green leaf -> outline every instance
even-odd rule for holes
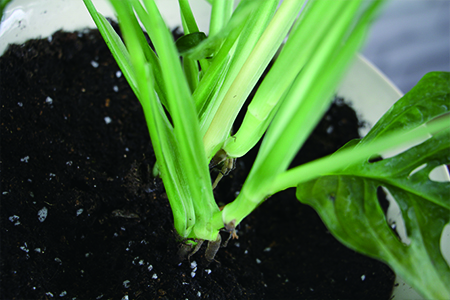
[[[421,196],[393,187],[389,189],[396,199],[403,197],[403,205],[407,206],[402,211],[408,231],[408,235],[411,241],[409,245],[402,244],[389,227],[376,197],[376,189],[383,183],[373,180],[369,180],[355,176],[327,176],[301,185],[297,191],[297,196],[302,202],[310,205],[317,211],[332,234],[345,245],[357,251],[386,262],[407,282],[428,299],[449,299],[450,293],[449,269],[439,250],[439,240],[444,225],[449,222],[449,217],[450,212],[428,201]]]
[[[195,47],[184,53],[183,55],[186,55],[193,59],[199,60],[208,57],[212,52],[216,52],[234,29],[241,27],[250,17],[251,15],[261,4],[254,0],[241,1],[241,2],[234,12],[231,18],[227,24],[221,30],[215,34],[209,37]]]
[[[450,163],[450,126],[426,140],[394,156],[375,162],[364,161],[363,163],[350,165],[344,169],[299,185],[297,189],[297,196],[300,201],[310,205],[317,211],[328,228],[337,239],[350,248],[383,261],[390,265],[393,270],[427,299],[450,299],[450,269],[440,250],[440,240],[444,226],[450,222],[450,182],[437,182],[429,178],[430,172],[437,167]],[[340,150],[352,148],[357,152],[358,147],[369,145],[374,141],[401,129],[412,129],[425,124],[431,120],[448,112],[450,107],[449,73],[432,73],[425,76],[417,86],[396,103],[362,140],[349,143]],[[391,229],[379,203],[376,193],[379,186],[388,190],[400,208],[409,243],[402,242]]]
[[[201,42],[206,39],[206,34],[203,32],[193,32],[195,33],[188,34],[181,37],[176,41],[176,46],[180,55],[183,55],[188,51],[199,44]]]
[[[439,115],[449,111],[450,107],[449,100],[450,73],[446,72],[430,72],[423,77],[414,88],[392,106],[383,116],[365,137],[365,141],[373,140],[389,132],[400,130],[407,130],[412,129],[426,122]]]

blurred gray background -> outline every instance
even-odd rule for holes
[[[420,79],[426,73],[432,71],[450,71],[450,0],[389,0],[372,27],[362,53],[386,75],[390,78],[397,87],[404,93],[408,92]]]

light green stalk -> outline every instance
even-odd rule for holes
[[[272,182],[277,175],[286,170],[290,162],[328,107],[334,89],[354,54],[359,47],[370,19],[364,15],[356,31],[342,47],[342,41],[353,25],[353,18],[362,1],[345,1],[346,7],[341,16],[330,30],[325,32],[321,42],[287,94],[279,111],[267,133],[251,171],[237,199],[225,207],[222,212],[223,221],[225,225],[235,219],[238,224],[255,207],[270,195],[270,187]],[[337,2],[316,1],[310,9],[321,9],[325,2],[330,10],[332,5],[340,5]],[[367,14],[371,16],[380,3],[376,2]]]
[[[277,51],[300,10],[303,4],[303,0],[291,0],[289,1],[284,1],[260,38],[234,80],[232,85],[227,89],[225,95],[212,119],[203,139],[206,154],[208,158],[212,157],[228,136],[235,119],[238,113],[252,89],[268,64]]]
[[[145,21],[149,23],[150,32],[148,32],[160,59],[163,78],[166,85],[168,108],[173,123],[176,146],[180,148],[179,157],[171,157],[178,160],[181,168],[178,172],[184,173],[184,182],[180,182],[187,191],[187,196],[192,203],[195,213],[195,224],[191,235],[204,239],[213,240],[217,238],[218,231],[213,229],[208,225],[212,215],[218,208],[214,201],[209,174],[208,164],[202,148],[199,126],[193,100],[179,62],[178,55],[171,36],[153,0],[146,0],[144,4],[149,16]]]
[[[321,6],[310,10],[311,2],[307,6],[297,22],[297,25],[289,35],[289,38],[266,77],[257,91],[249,106],[243,122],[241,126],[235,135],[227,139],[224,145],[224,149],[230,157],[241,157],[251,149],[260,139],[267,128],[274,115],[275,108],[300,72],[309,58],[316,50],[323,36],[338,17],[346,3],[343,1],[337,1],[336,5],[330,6],[325,2],[320,2],[313,5]],[[323,18],[324,14],[329,17]]]
[[[419,139],[427,140],[430,136],[444,130],[448,130],[450,122],[450,115],[441,118],[427,124],[427,126],[422,126],[414,130],[407,131],[403,130],[393,133],[369,143],[362,145],[356,145],[359,147],[345,149],[334,154],[305,164],[291,169],[278,175],[271,186],[269,194],[273,194],[289,188],[295,187],[302,183],[319,177],[335,173],[342,170],[345,174],[345,169],[355,163],[368,160],[375,155],[391,150],[394,144],[397,147],[407,149],[412,141]]]
[[[209,31],[209,35],[213,36],[217,33],[224,27],[225,27],[231,16],[233,11],[234,0],[214,0],[212,4],[211,17]]]
[[[202,134],[205,135],[208,130],[215,115],[224,98],[243,66],[248,60],[249,56],[274,14],[278,1],[274,0],[261,1],[257,0],[245,0],[240,3],[236,12],[244,12],[240,15],[236,15],[237,19],[247,16],[247,19],[243,20],[236,26],[238,31],[241,27],[242,29],[238,36],[234,35],[236,38],[236,43],[227,43],[230,51],[225,53],[226,49],[221,49],[219,55],[212,60],[220,59],[224,59],[224,55],[230,55],[229,64],[225,66],[226,70],[224,81],[219,85],[215,85],[216,89],[212,90],[207,89],[207,92],[199,94],[193,93],[197,103],[202,103],[199,110],[199,118]],[[215,124],[223,128],[227,124]],[[207,100],[197,98],[200,96],[207,97]],[[204,141],[205,149],[207,149],[207,142]],[[234,14],[230,22],[231,24],[234,20]],[[223,130],[229,132],[230,128]],[[230,115],[231,120],[234,115]],[[213,147],[217,149],[217,144]],[[207,153],[208,157],[212,155]],[[250,78],[245,79],[250,81]]]

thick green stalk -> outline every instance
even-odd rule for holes
[[[214,117],[227,92],[257,43],[260,37],[263,33],[274,13],[278,2],[277,0],[269,0],[261,2],[258,0],[247,0],[241,2],[235,12],[232,19],[229,24],[231,25],[236,14],[238,20],[241,16],[237,12],[250,12],[246,20],[243,20],[244,25],[236,43],[231,50],[229,64],[225,67],[227,68],[226,75],[223,82],[214,92],[214,94],[206,94],[212,97],[204,104],[199,112],[199,119],[203,136],[207,132]],[[236,107],[235,110],[240,109]],[[241,28],[242,22],[239,27]],[[199,102],[205,102],[201,100]]]
[[[142,49],[143,49],[145,58],[149,63],[152,68],[152,72],[154,75],[155,83],[154,87],[157,94],[162,104],[166,106],[167,102],[165,98],[166,93],[164,90],[165,87],[162,78],[161,67],[159,63],[159,59],[150,47],[143,33],[138,21],[135,17],[130,19],[133,24],[134,31],[136,32],[138,38]],[[131,0],[134,9],[139,18],[145,18],[147,14],[139,1]],[[145,24],[143,24],[145,29]]]
[[[335,5],[331,6],[325,1],[309,2],[305,10],[301,15],[294,30],[290,33],[287,41],[278,57],[250,103],[242,125],[234,136],[228,138],[223,148],[230,157],[240,157],[244,155],[259,141],[269,124],[274,115],[274,108],[281,100],[309,58],[315,51],[322,38],[334,20],[338,18],[345,4],[345,1],[338,1]],[[326,14],[328,18],[322,18]],[[314,9],[309,9],[314,5]]]
[[[259,78],[270,61],[275,54],[300,10],[304,0],[291,0],[289,1],[284,1],[260,38],[245,63],[240,70],[229,89],[224,89],[226,93],[217,110],[204,136],[203,140],[207,157],[210,158],[228,136],[235,119],[244,102]]]
[[[183,28],[186,34],[197,32],[199,32],[199,30],[196,22],[194,17],[188,0],[178,0],[180,8],[182,20],[183,22]]]
[[[199,32],[199,30],[190,6],[188,0],[178,0],[180,9],[183,28],[185,35],[192,33]],[[183,69],[191,91],[191,94],[197,88],[199,80],[199,71],[197,61],[188,57],[183,57]]]
[[[188,0],[179,0],[179,4],[180,8],[183,27],[184,33],[185,35],[193,33],[200,32],[196,22],[190,6]],[[187,56],[183,57],[183,61],[187,61],[185,64],[185,74],[188,70],[187,76],[191,78],[189,80],[192,93],[198,84],[200,73],[199,75],[199,70],[197,64],[197,60],[193,59]],[[209,61],[203,59],[198,60],[202,70],[207,70],[209,66]],[[186,68],[186,66],[187,65],[190,67]],[[192,81],[195,84],[191,84]]]
[[[144,5],[150,17],[144,21],[149,23],[150,32],[148,32],[160,59],[163,78],[166,85],[168,108],[173,123],[176,146],[179,150],[179,157],[171,157],[175,160],[178,160],[181,168],[177,171],[183,173],[184,182],[179,182],[187,192],[187,197],[192,200],[195,212],[196,221],[191,236],[209,240],[216,240],[218,231],[213,229],[208,225],[213,213],[219,210],[213,196],[208,166],[202,145],[197,115],[192,97],[186,80],[184,76],[175,46],[172,37],[165,24],[153,0],[145,0]]]
[[[400,130],[381,138],[377,139],[372,142],[345,149],[334,154],[305,164],[291,169],[278,175],[273,182],[270,191],[270,195],[289,188],[295,187],[304,182],[326,175],[334,174],[343,170],[341,173],[345,174],[345,169],[353,164],[368,160],[375,155],[397,148],[402,148],[407,149],[411,142],[420,139],[426,140],[432,135],[444,130],[449,130],[450,114],[426,124],[428,126],[421,126],[416,129],[407,131]]]
[[[209,35],[214,35],[220,31],[227,23],[232,14],[233,10],[234,0],[214,0],[212,4],[211,17],[209,31]]]
[[[360,43],[351,43],[344,46],[345,51],[339,52],[343,40],[347,34],[360,5],[361,1],[345,1],[346,7],[341,16],[325,35],[322,42],[293,84],[267,133],[251,171],[237,199],[225,207],[222,212],[223,220],[225,224],[234,219],[239,223],[250,211],[245,208],[259,204],[265,197],[269,196],[269,189],[273,180],[277,175],[286,170],[293,157],[303,143],[325,111],[329,104],[334,89],[346,66],[357,50]],[[327,2],[330,6],[338,4]],[[360,36],[356,40],[361,41]],[[239,204],[241,200],[245,204]]]
[[[189,57],[199,59],[205,57],[211,62],[211,66],[207,69],[202,68],[202,77],[199,86],[193,94],[195,101],[201,126],[203,134],[206,128],[205,122],[209,117],[217,108],[220,103],[217,99],[220,89],[223,89],[223,81],[225,77],[235,76],[235,69],[240,68],[251,49],[256,42],[258,31],[254,30],[258,24],[258,17],[265,19],[267,14],[255,14],[255,12],[266,11],[267,4],[276,3],[271,1],[262,4],[254,0],[248,0],[246,1],[241,1],[226,26],[214,35],[211,35],[188,54]],[[246,46],[239,40],[244,40],[249,43]],[[249,50],[242,50],[244,48]],[[231,65],[231,71],[229,71]]]
[[[407,147],[413,141],[420,137],[426,139],[432,134],[449,129],[448,125],[450,117],[448,116],[430,123],[425,127],[420,127],[413,131],[398,131],[392,134],[356,148],[348,148],[331,155],[305,164],[291,169],[280,174],[275,177],[266,190],[266,197],[289,188],[294,188],[303,183],[317,178],[322,176],[336,174],[336,172],[345,174],[345,168],[357,163],[360,163],[367,160],[374,155],[400,147]],[[213,224],[220,227],[223,224],[227,224],[231,221],[236,219],[236,225],[260,204],[256,202],[252,198],[241,192],[238,199],[226,206],[222,212],[214,214],[213,220]],[[228,208],[228,212],[224,210]]]
[[[187,58],[183,58],[183,68],[186,79],[190,88],[190,91],[193,92],[197,88],[199,80],[199,72],[197,64],[197,61]]]
[[[170,123],[161,114],[162,107],[156,99],[154,91],[154,80],[151,69],[146,59],[138,33],[136,29],[134,15],[128,3],[119,1],[112,1],[112,3],[118,13],[122,30],[125,37],[127,46],[130,50],[131,70],[135,72],[137,95],[143,108],[155,153],[159,161],[167,161],[167,164],[161,164],[160,169],[167,183],[167,187],[172,193],[178,189],[176,182],[180,179],[174,167],[170,162],[170,156],[174,155],[172,146],[174,137]],[[174,225],[178,233],[182,236],[188,235],[195,221],[195,215],[191,205],[185,201],[186,196],[183,190],[170,197],[171,206],[174,218]],[[169,156],[168,160],[164,159]]]
[[[245,21],[242,24],[231,31],[217,53],[213,57],[211,64],[204,74],[199,84],[198,88],[194,91],[193,95],[196,105],[201,126],[205,123],[201,120],[206,120],[206,117],[212,109],[213,103],[217,101],[218,91],[222,86],[229,69],[231,59],[235,52],[237,42],[246,23]]]
[[[247,186],[252,194],[259,189],[254,185],[264,177],[268,180],[280,172],[285,171],[300,147],[304,142],[327,109],[330,103],[332,94],[346,66],[353,57],[360,43],[351,44],[347,43],[346,51],[340,51],[342,41],[353,21],[354,16],[362,1],[345,1],[346,7],[330,30],[324,33],[323,40],[317,47],[315,52],[293,84],[274,120],[268,131],[254,165],[254,171],[249,174],[248,182],[253,184]],[[268,170],[271,175],[267,176]]]

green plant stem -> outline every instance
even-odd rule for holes
[[[227,47],[232,46],[229,52],[222,52],[221,48],[219,52],[229,55],[230,59],[226,69],[226,76],[222,84],[214,92],[213,101],[209,101],[207,105],[203,105],[199,115],[202,133],[204,135],[208,129],[219,107],[228,91],[260,38],[275,12],[278,1],[274,0],[260,1],[254,0],[241,1],[229,23],[229,24],[235,26],[237,30],[242,28],[238,36],[232,35],[236,39],[234,44],[228,43],[229,37],[225,40]]]
[[[199,32],[199,29],[196,22],[190,6],[188,0],[178,0],[180,8],[182,21],[183,25],[183,28],[186,34],[197,32]]]
[[[209,222],[214,212],[218,211],[218,207],[214,200],[206,157],[203,151],[197,115],[189,88],[182,71],[177,52],[172,37],[163,20],[154,1],[146,0],[144,4],[149,16],[147,20],[151,29],[149,33],[151,39],[159,56],[167,93],[168,109],[173,123],[176,145],[179,150],[179,157],[171,158],[179,160],[181,168],[179,172],[184,173],[184,181],[179,182],[187,192],[187,196],[192,202],[195,212],[195,224],[192,235],[206,240],[216,240],[218,231],[211,229]]]
[[[301,8],[303,0],[292,1],[284,1],[261,37],[230,87],[227,91],[204,136],[203,140],[207,157],[210,158],[227,137],[230,131],[236,117],[251,90],[278,49]]]
[[[185,35],[189,34],[199,32],[199,29],[196,22],[190,6],[188,0],[179,0],[179,4],[181,13],[181,17],[184,31]],[[188,81],[191,92],[195,91],[198,85],[199,79],[199,71],[197,61],[186,56],[183,59],[184,72]],[[199,61],[203,71],[209,67],[209,62],[204,59]]]
[[[115,9],[118,13],[123,34],[126,36],[126,42],[127,46],[130,50],[130,56],[133,69],[136,75],[138,92],[137,95],[143,108],[151,137],[156,137],[160,136],[161,138],[152,138],[153,147],[158,160],[162,162],[166,161],[171,162],[165,157],[173,155],[173,148],[169,146],[173,143],[173,134],[171,126],[160,114],[161,107],[159,106],[152,88],[154,85],[154,81],[150,67],[147,62],[139,41],[138,32],[134,26],[135,22],[131,8],[127,2],[117,1],[111,1]],[[174,218],[174,224],[177,231],[182,236],[187,236],[194,224],[195,220],[195,216],[192,205],[186,202],[183,191],[172,196],[173,191],[180,191],[176,183],[180,179],[178,173],[174,172],[174,165],[169,163],[160,163],[160,169],[168,188],[171,205]],[[167,180],[170,176],[172,180]]]
[[[209,33],[210,36],[214,35],[220,31],[226,25],[232,14],[233,10],[234,0],[213,0],[211,14]]]
[[[338,18],[345,4],[345,1],[337,1],[336,5],[329,6],[325,1],[311,3],[310,1],[297,22],[294,30],[290,33],[287,41],[277,59],[259,88],[249,106],[243,122],[237,133],[225,142],[224,149],[230,157],[240,157],[244,155],[259,141],[269,124],[274,115],[273,112],[275,107],[286,93],[311,55],[316,51],[317,46],[322,40],[323,36],[329,29],[333,21]],[[329,17],[323,18],[324,14]],[[281,76],[284,80],[279,80]],[[313,5],[314,9],[310,9]],[[291,63],[295,60],[295,64]]]
[[[265,191],[264,199],[269,197],[274,194],[289,188],[293,188],[303,183],[322,176],[335,174],[354,164],[366,161],[374,155],[388,151],[395,147],[407,147],[413,141],[420,137],[424,139],[429,138],[431,134],[439,132],[443,130],[449,130],[448,124],[450,120],[450,116],[446,116],[418,128],[413,131],[398,131],[387,136],[379,139],[369,144],[355,148],[344,149],[334,154],[305,164],[291,169],[279,174],[274,178],[272,183],[267,183],[268,187]],[[255,202],[253,197],[242,193],[242,190],[237,199],[228,205],[220,212],[214,214],[213,219],[214,226],[222,226],[235,219],[237,224],[258,206],[260,202]],[[225,211],[228,207],[229,211]]]
[[[231,57],[230,53],[234,52],[233,48],[245,24],[244,22],[241,26],[235,28],[230,32],[229,36],[225,41],[222,46],[214,57],[209,67],[204,74],[199,84],[198,88],[194,91],[193,95],[199,117],[204,114],[210,102],[215,100],[211,98],[216,94],[215,91],[223,84],[224,77],[228,70],[229,62]]]
[[[408,132],[400,131],[390,134],[385,137],[377,139],[370,143],[353,148],[345,149],[334,154],[314,161],[291,169],[278,175],[275,179],[271,188],[270,195],[291,187],[295,187],[303,182],[309,181],[318,177],[335,173],[346,168],[351,165],[362,161],[366,161],[375,155],[391,150],[393,147],[408,148],[411,142],[419,139],[426,140],[432,135],[443,130],[449,130],[450,115],[447,115],[426,124]]]
[[[276,8],[277,1],[263,1],[262,3],[253,0],[241,1],[229,22],[227,26],[214,36],[208,38],[204,43],[218,46],[223,42],[218,51],[213,57],[211,65],[202,79],[197,89],[194,93],[194,97],[199,117],[198,116],[203,136],[204,135],[226,92],[232,83],[263,31],[273,14]]]
[[[354,26],[353,21],[355,13],[361,5],[361,1],[345,1],[347,8],[343,11],[341,16],[326,35],[314,55],[297,78],[283,102],[282,106],[270,126],[251,171],[237,199],[225,207],[222,212],[223,220],[225,224],[234,219],[238,222],[250,212],[242,212],[239,207],[243,206],[237,203],[242,199],[247,202],[251,201],[259,203],[270,194],[268,190],[274,179],[280,173],[285,171],[301,145],[302,145],[329,105],[332,93],[350,60],[361,44],[369,19],[363,16],[359,25],[349,40],[342,47],[342,40],[349,34],[349,30]],[[372,7],[367,14],[371,15],[375,12]],[[256,205],[248,203],[249,207]],[[375,8],[379,3],[374,3]],[[332,5],[338,5],[334,1]]]
[[[197,64],[197,61],[187,58],[183,58],[183,68],[188,84],[189,84],[190,90],[192,93],[197,88],[199,81],[199,72]]]

